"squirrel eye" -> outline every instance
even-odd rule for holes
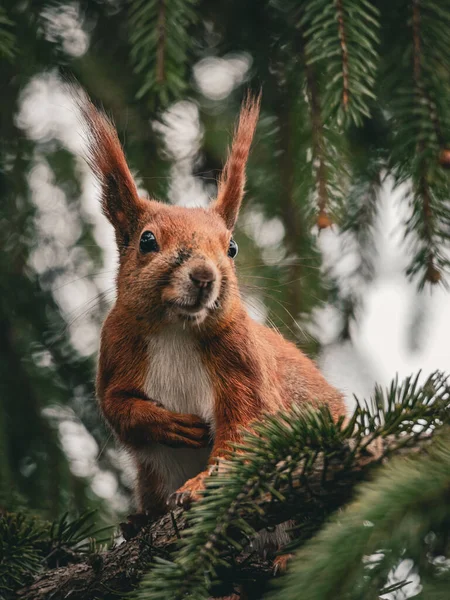
[[[232,239],[230,241],[228,252],[228,256],[234,259],[238,253],[238,246],[236,242]]]
[[[155,252],[159,251],[159,247],[157,243],[155,235],[150,231],[145,231],[141,236],[139,248],[141,253]]]

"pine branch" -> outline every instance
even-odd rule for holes
[[[16,597],[31,600],[62,600],[69,597],[73,600],[93,600],[99,598],[117,598],[118,593],[131,591],[142,578],[149,565],[158,555],[164,557],[175,545],[177,538],[171,515],[166,515],[142,532],[135,538],[114,548],[106,553],[92,555],[88,560],[63,568],[50,570],[36,579],[34,583],[18,592]],[[186,527],[186,520],[181,508],[173,513],[176,520],[178,530],[183,531]]]
[[[305,69],[307,90],[311,116],[312,149],[313,159],[313,164],[316,163],[315,172],[318,214],[317,215],[317,225],[319,230],[331,226],[332,222],[328,214],[330,200],[327,183],[326,147],[319,95],[317,82],[313,67],[308,61],[306,54],[306,49],[303,45],[305,56]]]
[[[296,514],[314,513],[312,506],[320,507],[323,520],[323,496],[327,496],[327,505],[335,508],[343,503],[358,470],[365,465],[365,457],[372,441],[392,435],[394,439],[380,451],[379,459],[396,450],[415,443],[431,426],[435,427],[449,418],[450,389],[446,378],[437,373],[428,379],[423,388],[418,387],[418,378],[409,378],[399,387],[395,381],[386,395],[377,387],[371,409],[358,407],[349,426],[344,428],[342,423],[335,424],[326,408],[316,412],[293,409],[292,413],[278,414],[255,426],[255,433],[247,435],[242,445],[236,447],[239,451],[219,474],[209,479],[203,501],[192,508],[188,517],[190,526],[173,563],[158,563],[141,586],[140,597],[150,600],[162,600],[168,596],[175,600],[190,596],[198,600],[207,600],[217,567],[227,563],[225,556],[231,545],[236,553],[243,550],[243,542],[258,529],[281,522],[293,516],[288,507]],[[272,520],[274,514],[278,514],[278,519]]]
[[[361,126],[363,117],[370,114],[369,104],[375,97],[373,91],[378,61],[378,10],[367,0],[314,0],[305,3],[301,25],[305,30],[305,36],[308,41],[307,49],[309,65],[315,63],[319,68],[323,67],[327,75],[324,107],[326,115],[337,119],[340,124],[354,123]]]
[[[344,107],[346,111],[349,101],[349,64],[348,51],[346,37],[346,29],[344,23],[344,9],[342,0],[336,0],[336,5],[338,25],[338,32],[342,54],[342,103]]]
[[[0,599],[11,598],[15,589],[24,585],[31,580],[32,576],[38,573],[40,568],[40,556],[36,544],[41,539],[41,533],[36,527],[34,522],[26,519],[23,515],[4,514],[0,516]]]
[[[329,279],[332,283],[329,295],[329,302],[338,308],[342,319],[342,323],[340,335],[340,339],[350,339],[350,324],[357,320],[364,303],[364,283],[371,281],[374,274],[373,263],[376,252],[374,241],[374,230],[378,209],[379,192],[382,184],[382,170],[384,166],[384,162],[378,159],[369,159],[368,163],[355,178],[350,187],[343,210],[340,232],[340,250],[341,262],[351,257],[348,263],[355,265],[344,274],[342,272],[335,274],[332,266],[327,274]]]
[[[446,377],[437,372],[419,387],[418,376],[408,378],[401,386],[395,381],[385,393],[378,387],[371,402],[359,405],[350,423],[346,426],[341,423],[335,424],[326,408],[317,412],[295,409],[291,412],[271,417],[256,426],[254,433],[246,435],[243,445],[237,447],[238,453],[208,480],[204,498],[193,506],[188,513],[175,512],[176,532],[171,517],[167,515],[140,534],[137,538],[95,558],[93,564],[85,563],[49,572],[19,593],[19,598],[36,599],[46,598],[48,593],[55,600],[63,599],[70,590],[72,600],[88,600],[101,593],[104,599],[133,588],[156,557],[165,558],[155,563],[140,588],[140,595],[151,600],[184,598],[186,593],[197,600],[209,598],[209,590],[219,571],[228,568],[242,552],[255,532],[299,516],[307,523],[297,536],[302,541],[306,541],[331,513],[349,500],[355,485],[367,477],[372,468],[393,454],[416,451],[428,445],[432,432],[449,421],[450,386]],[[176,536],[185,531],[179,543]]]
[[[422,78],[422,68],[421,64],[422,56],[421,31],[421,11],[420,0],[412,0],[412,25],[413,47],[413,67],[415,91],[419,103],[426,105],[429,109],[430,119],[435,131],[436,141],[439,142],[442,138],[438,119],[435,108],[425,87]],[[423,239],[429,247],[432,245],[432,227],[433,213],[431,207],[431,192],[427,180],[427,170],[424,162],[425,144],[423,140],[420,140],[417,145],[417,152],[419,161],[421,165],[421,170],[417,187],[417,199],[420,199],[422,203],[422,224]],[[437,283],[440,279],[440,272],[435,265],[434,253],[430,251],[426,259],[427,263],[426,278],[430,283]]]
[[[392,141],[391,165],[397,185],[406,183],[409,189],[403,196],[411,208],[411,215],[406,224],[406,237],[412,248],[413,257],[407,272],[411,278],[416,278],[420,289],[427,283],[435,284],[442,281],[450,266],[445,250],[449,243],[450,210],[447,202],[450,179],[443,167],[447,167],[447,145],[450,140],[450,127],[448,113],[448,90],[450,83],[450,51],[444,32],[450,24],[450,16],[433,0],[403,0],[395,11],[390,26],[396,34],[392,37],[387,30],[386,38],[390,40],[385,49],[389,56],[386,66],[384,89],[389,92],[387,104],[391,127],[394,133]]]
[[[14,59],[17,51],[16,36],[13,30],[14,24],[12,20],[8,16],[4,8],[0,6],[0,58],[2,57],[10,62]]]
[[[298,120],[304,116],[304,106],[303,102],[300,111],[297,103],[288,101],[284,105],[280,104],[277,116],[279,127],[277,141],[280,169],[280,187],[279,202],[280,212],[286,231],[284,241],[289,257],[295,257],[291,264],[287,261],[286,275],[287,281],[291,282],[286,291],[290,311],[294,321],[308,312],[308,306],[304,291],[305,279],[311,287],[313,278],[318,279],[318,274],[315,269],[308,270],[299,258],[305,251],[305,246],[307,247],[308,255],[314,257],[314,252],[310,245],[308,249],[308,241],[311,245],[309,230],[309,220],[299,201],[298,188],[296,178],[298,171],[298,152],[295,146],[292,131]],[[309,340],[300,326],[296,332],[298,341],[306,345]],[[291,97],[296,98],[293,92]]]
[[[353,600],[361,598],[377,598],[387,593],[389,575],[404,559],[412,560],[420,575],[421,583],[426,582],[424,598],[447,597],[450,586],[450,568],[444,563],[450,559],[450,548],[448,541],[450,534],[450,513],[449,506],[450,484],[450,429],[446,428],[427,449],[424,455],[416,455],[393,461],[374,481],[361,487],[356,501],[352,504],[298,553],[280,591],[269,596],[275,600],[298,599],[298,590],[302,589],[302,598],[310,600],[333,600],[338,597]],[[431,592],[443,590],[446,584],[446,595],[436,596]],[[397,589],[406,586],[406,580],[395,583]]]
[[[345,189],[349,179],[349,173],[346,168],[345,153],[345,146],[342,142],[342,132],[340,127],[325,125],[326,117],[322,108],[321,87],[317,72],[317,67],[311,59],[311,49],[303,30],[302,19],[300,19],[297,28],[302,50],[302,61],[304,66],[306,90],[310,112],[311,130],[311,160],[315,183],[315,203],[317,207],[316,223],[319,231],[331,226],[335,220],[339,220],[339,214],[342,208],[342,202],[345,195]]]
[[[161,106],[165,106],[171,101],[179,97],[186,88],[186,71],[189,53],[194,43],[194,39],[190,34],[190,28],[197,20],[198,16],[194,10],[198,0],[130,0],[130,5],[128,18],[130,30],[130,56],[134,72],[140,77],[141,84],[136,96],[137,100],[147,96]]]
[[[306,182],[302,187],[307,198],[312,195],[310,212],[314,212],[314,219],[319,231],[329,227],[335,222],[339,222],[350,181],[350,170],[348,165],[347,144],[342,125],[334,116],[329,114],[328,103],[329,76],[323,76],[322,64],[315,60],[314,49],[307,31],[308,21],[308,3],[284,2],[272,0],[271,5],[284,19],[293,24],[291,32],[292,38],[288,53],[298,56],[300,68],[295,70],[294,79],[302,81],[301,94],[305,96],[309,115],[309,126],[305,134],[310,145],[306,154],[297,160],[297,171],[303,171],[302,175]],[[312,174],[312,181],[309,173],[309,169]],[[283,44],[287,43],[283,38]],[[289,72],[291,79],[293,74]],[[329,7],[333,5],[328,2]],[[319,37],[323,34],[319,32]]]
[[[6,600],[15,597],[15,592],[28,583],[45,568],[52,569],[75,562],[80,562],[92,549],[93,545],[92,538],[100,534],[103,530],[96,530],[91,521],[94,511],[90,511],[80,515],[77,519],[69,520],[66,513],[59,521],[51,524],[22,513],[15,514],[9,513],[0,514],[0,600]]]

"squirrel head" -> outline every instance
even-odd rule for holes
[[[120,264],[117,282],[118,293],[117,304],[138,320],[162,324],[180,321],[197,325],[207,321],[214,322],[230,313],[240,300],[233,260],[238,251],[232,235],[244,193],[246,164],[259,113],[260,98],[247,97],[243,104],[228,158],[219,181],[217,197],[208,208],[187,208],[164,204],[152,199],[144,199],[139,197],[115,129],[111,121],[93,105],[86,96],[81,95],[79,104],[86,127],[89,153],[88,161],[100,184],[102,209],[114,228],[120,259]]]

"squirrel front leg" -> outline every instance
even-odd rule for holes
[[[172,412],[158,405],[138,390],[113,387],[105,391],[101,402],[103,413],[118,437],[125,445],[134,449],[143,449],[151,443],[158,443],[176,448],[184,447],[193,448],[202,448],[208,446],[210,435],[207,424],[197,415]]]
[[[146,450],[153,442],[176,448],[202,448],[208,445],[210,438],[208,426],[198,415],[176,413],[169,411],[148,398],[140,391],[131,389],[126,386],[111,386],[101,394],[100,401],[104,415],[122,443],[132,450]],[[158,517],[166,511],[166,498],[162,490],[160,476],[151,465],[138,461],[137,494],[139,512],[128,517],[127,521],[121,524],[122,533],[126,539],[134,537],[145,523]]]
[[[235,405],[227,398],[226,411],[220,410],[221,404],[216,409],[216,426],[214,444],[208,462],[208,468],[189,480],[169,497],[168,504],[171,509],[181,506],[187,508],[191,502],[199,499],[200,493],[205,488],[205,480],[212,472],[220,459],[228,456],[232,451],[231,444],[239,442],[241,440],[243,428],[248,427],[249,423],[258,417],[259,413],[255,408],[260,404],[257,402],[244,402],[242,396]]]

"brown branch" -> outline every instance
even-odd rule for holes
[[[338,29],[342,55],[342,62],[343,84],[342,99],[344,108],[346,111],[349,101],[350,94],[349,87],[349,76],[348,55],[348,51],[344,21],[344,15],[343,0],[336,0],[336,5],[338,16]]]
[[[429,109],[438,144],[443,146],[443,137],[435,105],[430,96],[423,83],[422,76],[421,53],[422,48],[421,37],[421,27],[420,0],[413,0],[412,5],[412,24],[413,46],[413,74],[416,96],[420,105],[424,101]],[[431,205],[431,193],[427,179],[427,168],[425,164],[423,156],[425,152],[425,143],[423,139],[419,139],[417,146],[417,152],[420,158],[420,167],[421,171],[418,189],[422,202],[422,208],[424,232],[425,237],[429,244],[432,242],[432,227],[433,215]],[[438,283],[441,279],[441,273],[435,264],[435,260],[433,254],[430,250],[427,260],[426,280],[433,284]]]
[[[157,22],[158,36],[157,48],[156,65],[157,70],[156,77],[157,83],[160,84],[164,83],[166,78],[165,73],[165,61],[166,25],[166,7],[165,0],[160,0],[158,15],[158,24]]]
[[[329,198],[327,186],[327,169],[325,159],[326,156],[322,116],[319,93],[315,75],[312,65],[308,62],[306,54],[306,45],[303,43],[306,80],[311,116],[312,130],[312,147],[313,161],[317,160],[317,167],[315,171],[317,191],[318,195],[318,207],[319,211],[317,219],[317,224],[320,230],[331,226],[332,222],[327,212],[327,208],[329,203]]]
[[[292,146],[292,137],[291,106],[280,102],[278,114],[278,119],[280,127],[280,166],[282,189],[280,197],[280,204],[281,214],[286,233],[285,238],[286,246],[289,252],[298,255],[299,242],[305,234],[304,225],[295,197],[294,175],[296,166]],[[289,308],[295,318],[301,313],[304,302],[304,297],[302,281],[303,271],[302,262],[297,260],[289,268],[289,279],[292,283],[287,289]]]
[[[422,200],[422,209],[424,234],[429,244],[432,242],[432,228],[433,214],[431,204],[431,193],[426,176],[426,167],[422,164],[422,174],[421,174],[418,186],[418,192]],[[427,264],[426,275],[426,280],[432,284],[436,284],[440,282],[442,277],[440,270],[436,267],[434,255],[430,249],[426,260]],[[424,148],[418,151],[423,152]]]
[[[368,446],[363,443],[356,447],[352,440],[347,441],[338,456],[327,460],[326,477],[322,460],[318,460],[306,478],[301,474],[301,465],[289,484],[285,483],[278,490],[285,498],[283,504],[268,494],[256,501],[261,511],[253,511],[249,522],[257,530],[280,523],[295,517],[317,517],[318,508],[323,519],[324,513],[329,514],[349,501],[356,484],[368,478],[374,468],[390,455],[423,451],[431,438],[427,437],[409,440],[409,445],[400,447],[401,440],[393,436],[387,438],[378,437]],[[144,529],[138,536],[102,554],[95,555],[85,562],[49,571],[40,576],[29,586],[19,591],[17,597],[22,600],[93,600],[100,597],[104,600],[112,599],[135,588],[156,556],[169,556],[174,550],[177,538],[171,515],[166,515]],[[180,508],[172,515],[176,520],[178,531],[182,532],[187,526],[185,515]],[[254,568],[257,574],[259,568],[267,575],[268,563],[259,561]],[[307,537],[313,534],[314,530],[309,530]],[[230,553],[237,553],[230,545]],[[239,556],[236,563],[239,567]]]
[[[432,122],[437,140],[440,146],[444,146],[444,138],[435,103],[432,99],[422,80],[422,66],[421,62],[422,52],[421,27],[420,0],[413,0],[412,5],[412,23],[413,45],[413,71],[414,81],[416,88],[416,93],[419,98],[419,101],[423,101],[428,106],[430,113],[430,119]]]
[[[417,87],[420,89],[421,85],[420,83],[421,77],[421,48],[420,25],[420,0],[413,0],[412,5],[412,9],[413,47],[413,65],[414,79]]]
[[[113,597],[113,592],[127,592],[132,590],[142,578],[149,564],[156,556],[160,556],[171,551],[177,540],[170,513],[142,531],[138,536],[122,544],[103,554],[96,555],[88,561],[62,568],[51,570],[41,576],[30,586],[18,592],[18,598],[41,600],[60,600],[67,598],[74,600],[90,600],[98,597],[107,598]],[[186,521],[180,508],[175,514],[179,530],[183,530],[186,526]]]

